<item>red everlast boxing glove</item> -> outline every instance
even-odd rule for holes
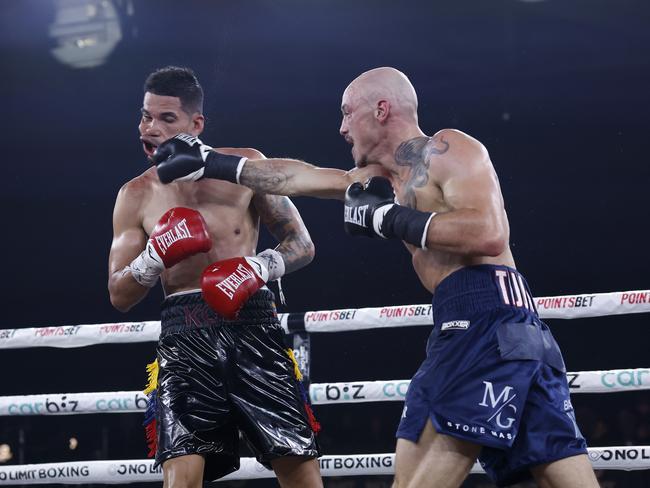
[[[223,317],[231,320],[236,318],[239,311],[248,300],[252,296],[268,281],[272,281],[281,277],[285,270],[284,262],[280,254],[276,251],[268,249],[254,257],[237,257],[216,262],[208,266],[202,274],[201,283],[203,297],[210,307]]]
[[[195,254],[210,251],[212,244],[205,221],[199,212],[190,208],[174,207],[166,212],[160,219],[151,234],[145,249],[129,266],[133,278],[144,286],[151,287],[155,285],[159,276],[162,271]]]

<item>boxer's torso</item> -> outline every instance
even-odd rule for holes
[[[133,211],[139,211],[142,228],[149,236],[162,215],[171,208],[180,206],[194,209],[200,212],[206,223],[213,245],[209,252],[196,255],[184,260],[163,272],[161,279],[167,295],[181,291],[200,288],[200,276],[206,266],[215,261],[237,256],[255,255],[259,230],[259,218],[252,201],[254,193],[248,188],[217,180],[206,179],[195,182],[177,182],[166,185],[161,184],[153,167],[128,184],[142,186],[140,208]]]
[[[423,165],[413,165],[409,177],[401,181],[392,180],[398,202],[402,205],[426,212],[448,212],[454,210],[453,205],[445,199],[440,183],[443,178],[448,178],[448,168],[444,169],[446,175],[438,174],[437,158],[444,157],[445,145],[438,136],[447,130],[438,133],[432,137],[422,138],[422,144],[415,145],[416,151],[412,156],[421,157]],[[509,246],[498,256],[473,256],[441,251],[433,249],[425,250],[406,244],[412,255],[412,262],[415,270],[423,285],[432,293],[440,282],[451,273],[465,266],[484,264],[503,265],[515,268],[514,260]],[[498,192],[498,197],[502,199],[498,182],[492,191]],[[503,209],[503,217],[507,224],[507,217]],[[426,179],[426,184],[421,183]]]

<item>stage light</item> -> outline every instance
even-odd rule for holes
[[[54,0],[55,10],[55,18],[49,30],[50,35],[54,40],[56,45],[51,51],[54,57],[62,63],[75,68],[91,68],[103,64],[122,38],[122,30],[117,7],[112,0]]]

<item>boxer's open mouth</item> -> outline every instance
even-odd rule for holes
[[[146,140],[142,139],[141,140],[143,145],[143,149],[146,155],[150,157],[154,153],[158,146]]]

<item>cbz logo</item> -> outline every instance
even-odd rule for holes
[[[321,401],[340,401],[361,400],[367,398],[363,394],[364,384],[326,384],[325,386],[317,385],[311,387],[311,398],[314,403]],[[324,393],[324,399],[321,395]]]
[[[511,403],[517,396],[512,386],[505,386],[498,395],[495,395],[493,383],[488,381],[483,381],[485,387],[482,402],[478,403],[481,406],[493,408],[494,412],[488,419],[488,423],[495,419],[496,424],[503,429],[509,429],[515,421],[515,417],[504,417],[508,414],[514,415],[517,411],[517,407]]]

